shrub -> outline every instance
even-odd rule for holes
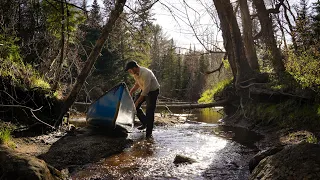
[[[307,52],[302,52],[298,55],[294,54],[293,52],[289,52],[288,60],[286,64],[286,69],[303,88],[309,88],[315,91],[319,92],[320,82],[320,62],[318,57],[313,55],[313,53],[310,53],[306,51]]]

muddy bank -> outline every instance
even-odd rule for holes
[[[265,137],[256,144],[260,151],[253,157],[251,159],[249,164],[251,173],[249,179],[320,179],[320,168],[318,167],[320,156],[318,150],[320,147],[319,143],[320,133],[316,130],[316,126],[312,131],[310,128],[304,128],[303,126],[297,127],[281,127],[273,123],[266,125],[260,125],[253,122],[255,121],[244,118],[234,117],[228,117],[223,120],[223,124],[229,126],[245,128],[260,134]]]

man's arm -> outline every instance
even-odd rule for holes
[[[129,93],[131,97],[133,94],[139,87],[138,83],[136,82],[132,88],[131,88]]]

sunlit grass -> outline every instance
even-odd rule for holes
[[[1,129],[0,132],[0,144],[5,144],[9,142],[11,138],[11,132],[10,130],[5,128],[6,129]]]
[[[15,126],[10,123],[8,123],[2,122],[0,119],[0,144],[6,145],[7,146],[13,148],[15,147],[15,143],[13,142],[11,134],[13,130],[14,127]]]
[[[227,86],[232,82],[232,79],[228,79],[221,81],[215,85],[210,89],[209,89],[202,93],[201,97],[198,101],[198,103],[207,103],[214,102],[214,95],[220,92]]]

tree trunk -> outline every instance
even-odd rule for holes
[[[290,21],[290,19],[287,13],[288,9],[285,5],[284,7],[284,15],[287,22],[287,24],[290,30],[290,33],[292,41],[293,46],[296,53],[298,52],[298,49],[295,36],[296,36],[294,30],[294,29]]]
[[[248,7],[247,0],[239,0],[240,6],[241,14],[243,29],[243,37],[246,55],[247,58],[250,66],[255,72],[259,72],[259,67],[258,60],[255,47],[254,48],[254,43],[252,33],[252,24]]]
[[[62,68],[62,66],[64,58],[65,39],[65,32],[64,34],[65,28],[65,24],[64,7],[64,1],[62,1],[60,2],[61,10],[61,43],[61,48],[60,57],[59,59],[57,68],[55,72],[54,80],[53,84],[52,91],[55,91],[57,88],[60,80],[60,76]]]
[[[115,5],[115,7],[111,12],[107,23],[103,28],[102,33],[97,41],[86,62],[76,81],[74,86],[67,98],[62,108],[61,113],[55,124],[55,127],[58,127],[60,125],[64,115],[68,110],[74,102],[86,79],[94,64],[100,53],[103,46],[103,45],[109,36],[116,21],[120,15],[123,11],[123,8],[126,2],[126,0],[118,0]]]
[[[224,46],[227,52],[228,56],[228,60],[230,64],[234,77],[235,86],[237,87],[242,81],[253,77],[253,72],[247,60],[245,55],[244,46],[241,35],[239,27],[235,16],[233,12],[233,8],[229,0],[213,0],[214,3],[217,10],[220,21],[222,32],[224,42]]]
[[[276,39],[275,39],[273,27],[272,20],[268,11],[265,6],[264,1],[265,0],[253,0],[254,5],[257,11],[257,14],[260,22],[263,39],[268,49],[271,53],[271,60],[275,71],[280,78],[281,76],[285,70],[284,64],[282,60],[282,56],[280,50],[277,46]]]

